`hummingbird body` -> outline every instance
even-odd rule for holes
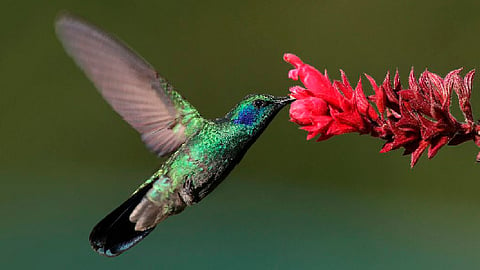
[[[138,207],[133,212],[130,217],[130,221],[136,222],[136,230],[143,230],[148,229],[170,215],[179,213],[187,206],[197,203],[212,191],[229,173],[238,163],[256,138],[248,135],[247,129],[237,124],[231,123],[225,119],[221,119],[214,121],[205,121],[200,131],[189,139],[174,153],[170,156],[156,173],[141,186],[152,184],[152,186]],[[150,207],[151,203],[161,208],[163,212],[159,212],[153,217],[155,221],[138,217],[146,207]]]
[[[184,202],[189,205],[199,202],[202,199],[216,187],[243,157],[245,153],[269,123],[264,123],[260,126],[254,123],[241,124],[240,122],[251,116],[244,112],[249,110],[249,106],[242,105],[237,108],[238,112],[234,111],[224,118],[217,119],[213,121],[204,120],[202,128],[182,145],[162,166],[158,173],[160,177],[166,177],[172,180],[172,185],[181,187],[179,191]],[[157,192],[147,194],[152,201],[156,200]],[[251,96],[246,99],[253,99],[261,96]],[[160,192],[165,186],[159,186],[157,189]],[[273,118],[273,114],[268,122]],[[268,98],[274,97],[262,96]]]
[[[90,242],[93,248],[102,255],[117,256],[140,241],[154,229],[157,224],[172,215],[180,213],[188,206],[199,202],[224,180],[279,111],[293,99],[286,97],[275,97],[268,95],[248,95],[223,117],[215,120],[204,119],[165,79],[161,78],[148,63],[118,40],[92,25],[76,17],[67,14],[59,17],[56,24],[57,34],[68,52],[93,82],[104,97],[119,114],[138,131],[148,148],[160,156],[172,153],[159,170],[137,189],[132,196],[98,223],[90,233]]]

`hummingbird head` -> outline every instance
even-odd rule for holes
[[[280,110],[286,105],[295,100],[290,97],[277,97],[269,95],[255,94],[247,96],[235,107],[227,114],[226,118],[233,124],[241,126],[251,135],[254,135],[265,128]]]

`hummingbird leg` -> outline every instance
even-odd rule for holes
[[[179,194],[184,202],[188,205],[192,205],[194,203],[194,199],[192,195],[193,184],[191,179],[186,179],[183,185],[183,187],[180,191]]]

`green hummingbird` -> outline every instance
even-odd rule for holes
[[[78,17],[68,14],[61,14],[56,21],[56,33],[68,53],[94,84],[101,94],[119,115],[140,133],[142,139],[148,148],[159,156],[170,155],[157,172],[142,184],[127,200],[98,223],[91,232],[89,239],[94,250],[103,255],[110,257],[116,256],[135,245],[150,233],[158,223],[173,215],[180,213],[188,206],[198,203],[222,182],[279,111],[294,99],[287,97],[276,97],[269,95],[252,94],[247,96],[222,118],[211,120],[203,118],[192,105],[188,102],[163,78],[157,73],[153,67],[120,40]]]

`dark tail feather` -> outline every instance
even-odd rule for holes
[[[120,206],[114,210],[98,223],[93,229],[89,237],[90,243],[93,249],[100,254],[110,257],[118,256],[123,252],[127,250],[136,244],[149,234],[155,227],[142,231],[135,231],[135,223],[130,222],[129,217],[131,213],[140,202],[149,189],[152,187],[152,182],[139,190]]]

